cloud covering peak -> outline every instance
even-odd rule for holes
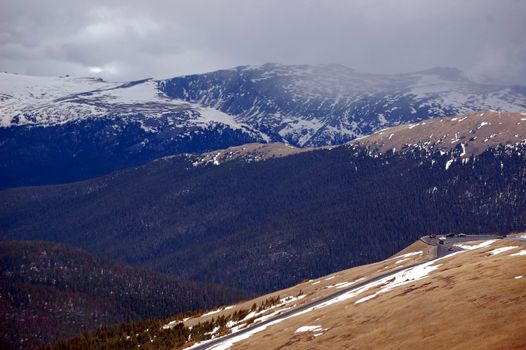
[[[339,63],[365,72],[380,73],[395,73],[421,70],[436,66],[457,67],[478,81],[526,84],[526,2],[518,0],[437,1],[431,0],[356,0],[352,1],[280,0],[245,1],[241,0],[208,1],[204,0],[102,1],[77,2],[65,0],[32,1],[26,0],[0,0],[0,70],[39,75],[96,75],[112,80],[127,80],[148,77],[162,78],[183,74],[196,73],[238,65],[277,62],[288,64],[313,63]]]

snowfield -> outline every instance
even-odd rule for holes
[[[169,117],[173,124],[207,125],[220,122],[235,129],[250,129],[264,141],[282,141],[301,147],[340,144],[387,127],[432,117],[467,113],[484,109],[512,111],[524,111],[526,107],[526,95],[522,90],[509,87],[478,84],[463,77],[460,72],[448,69],[435,69],[407,74],[384,75],[364,74],[340,65],[303,65],[291,66],[276,64],[267,64],[259,66],[244,66],[222,71],[163,80],[146,79],[132,82],[108,82],[94,78],[52,77],[35,77],[0,72],[0,126],[25,125],[54,125],[87,118],[143,115],[148,118]],[[274,86],[273,94],[268,93],[267,84]],[[425,126],[425,122],[420,122],[409,127]],[[239,85],[231,85],[230,81],[239,81]],[[179,119],[172,115],[179,114]]]
[[[49,77],[37,77],[4,73],[0,73],[0,127],[6,127],[14,125],[31,125],[50,126],[90,118],[101,118],[117,116],[129,117],[140,121],[144,130],[151,132],[158,132],[156,128],[147,126],[147,118],[168,118],[171,126],[178,127],[193,126],[204,127],[215,124],[224,124],[231,128],[258,134],[262,140],[269,140],[267,136],[261,133],[254,132],[248,125],[236,121],[234,117],[213,108],[168,97],[158,87],[158,82],[148,79],[141,81],[126,83],[112,83],[93,78]]]
[[[319,331],[323,330],[322,326],[318,325],[313,325],[315,326],[303,326],[299,328],[295,331],[295,333],[299,333],[310,332]]]
[[[492,255],[496,255],[507,251],[512,250],[516,248],[518,248],[518,246],[509,246],[505,247],[497,248],[495,249],[490,251],[489,253]]]

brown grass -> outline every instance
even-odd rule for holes
[[[287,320],[234,345],[232,349],[430,349],[526,349],[526,255],[511,257],[513,253],[526,248],[525,242],[498,241],[489,247],[459,254],[440,261],[440,268],[421,280],[400,287],[360,304],[354,304],[356,299],[372,293],[372,291],[346,301]],[[295,333],[296,329],[305,325],[320,325],[328,330],[320,336],[314,337],[312,332]],[[520,248],[495,255],[488,255],[489,251],[497,247],[518,244]],[[514,279],[516,275],[525,275],[523,279]]]
[[[209,152],[201,155],[203,163],[211,162],[215,159],[221,163],[227,161],[238,159],[248,156],[253,157],[257,157],[259,161],[268,159],[284,157],[295,154],[314,150],[311,148],[299,148],[284,144],[285,143],[271,143],[267,144],[253,143],[230,147],[226,149]]]
[[[192,326],[200,322],[204,322],[222,315],[226,316],[232,314],[237,310],[250,309],[255,302],[259,306],[266,300],[272,297],[280,296],[282,298],[289,296],[298,296],[300,293],[306,296],[298,302],[297,306],[319,299],[327,295],[335,293],[339,289],[331,287],[341,282],[353,281],[362,278],[370,278],[397,268],[410,265],[414,263],[427,261],[435,256],[436,247],[417,241],[392,257],[392,259],[341,271],[309,281],[308,280],[292,287],[265,295],[255,299],[236,304],[233,308],[210,315],[197,317],[190,319],[184,323],[188,326]],[[395,256],[415,251],[422,251],[423,254],[410,257],[409,259],[400,264],[396,264]],[[333,276],[333,278],[326,279]]]
[[[435,118],[416,123],[402,125],[382,130],[362,139],[350,142],[367,146],[371,149],[376,149],[383,153],[394,148],[398,150],[409,144],[422,144],[429,141],[433,145],[436,141],[439,149],[446,151],[461,143],[465,144],[466,150],[465,157],[482,152],[489,147],[501,144],[513,144],[522,140],[526,137],[526,120],[523,120],[526,116],[518,112],[502,112],[480,111],[461,116]],[[484,122],[489,124],[481,126]]]

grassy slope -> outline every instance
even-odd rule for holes
[[[233,345],[232,350],[243,349],[381,349],[523,349],[526,345],[524,335],[526,331],[526,276],[520,279],[514,278],[526,272],[526,256],[510,256],[526,248],[526,242],[502,240],[486,247],[447,257],[437,262],[438,269],[421,279],[408,282],[374,298],[359,304],[355,303],[358,299],[375,293],[379,287],[373,288],[347,300],[294,317],[272,326]],[[208,322],[223,317],[229,318],[254,304],[259,305],[272,298],[303,296],[293,303],[296,307],[335,292],[339,283],[353,281],[363,277],[369,278],[393,269],[428,260],[434,253],[434,248],[417,241],[396,256],[421,250],[422,254],[412,256],[407,260],[395,257],[373,264],[353,268],[310,281],[223,309],[210,315],[197,316],[186,320],[183,326],[201,327]],[[119,337],[105,340],[92,335],[88,339],[102,349],[112,341],[113,349],[135,349],[142,336],[143,346],[154,349],[181,348],[181,339],[168,332],[152,343],[147,328],[159,327],[176,318],[168,318],[160,322],[122,326],[117,333]],[[324,330],[321,335],[314,337],[315,332],[296,333],[297,328],[308,325],[320,325]],[[291,303],[284,303],[270,308],[257,317],[293,307]],[[494,256],[489,251],[503,246],[518,246],[509,251]],[[134,343],[119,342],[117,346],[114,339],[126,339],[126,334],[141,333],[140,337],[132,338]],[[68,349],[68,342],[54,349]],[[248,317],[245,324],[258,324]],[[185,333],[180,322],[178,332]],[[208,325],[208,333],[215,327]]]
[[[374,289],[343,302],[285,321],[235,345],[231,349],[328,349],[513,349],[526,349],[526,278],[515,279],[516,276],[524,275],[526,270],[526,256],[510,256],[526,247],[525,241],[499,241],[490,246],[446,258],[438,263],[440,267],[427,277],[396,288],[391,291],[359,304],[355,304],[356,300],[373,293]],[[296,333],[297,328],[306,325],[320,325],[327,330],[317,337],[313,336],[314,332]],[[493,255],[488,252],[498,247],[514,245],[519,247],[497,255]]]

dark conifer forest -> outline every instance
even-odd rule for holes
[[[330,150],[320,150],[259,162],[232,161],[216,166],[193,167],[193,157],[184,156],[158,160],[145,166],[130,169],[92,180],[64,185],[6,190],[0,193],[0,239],[43,239],[70,244],[101,256],[191,280],[222,284],[258,293],[280,289],[304,279],[383,259],[430,232],[500,233],[526,229],[526,165],[523,147],[490,149],[479,155],[463,161],[459,157],[446,168],[446,163],[458,154],[459,148],[445,154],[428,152],[415,148],[379,155],[358,147],[343,146]]]
[[[29,348],[45,343],[75,336],[98,327],[128,321],[136,321],[153,317],[162,318],[175,315],[184,311],[204,309],[229,303],[253,295],[236,289],[220,286],[186,281],[138,268],[111,262],[64,245],[39,241],[0,241],[0,248],[0,344],[2,349]]]

